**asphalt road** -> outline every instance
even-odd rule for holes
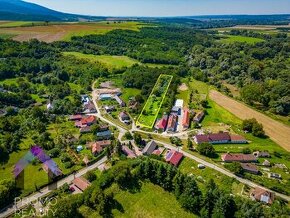
[[[37,201],[35,200],[44,197],[52,191],[52,190],[49,189],[49,186],[47,186],[43,188],[40,191],[22,199],[15,204],[12,204],[7,207],[3,210],[2,210],[0,214],[0,218],[7,217],[13,215],[17,209],[21,209],[27,206],[31,203]],[[75,174],[72,174],[56,182],[56,187],[60,187],[66,183],[70,184],[74,179],[74,178],[82,176],[87,173],[87,172],[95,169],[102,164],[107,160],[107,157],[103,157],[102,159],[95,163],[80,170]]]

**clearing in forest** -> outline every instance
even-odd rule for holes
[[[167,92],[173,77],[173,76],[169,75],[161,74],[152,90],[152,91],[146,102],[146,103],[141,112],[136,123],[138,127],[139,126],[147,128],[152,128],[154,124],[159,112]]]
[[[239,118],[243,120],[245,119],[256,118],[258,122],[262,123],[262,124],[267,135],[274,141],[282,147],[288,151],[290,151],[290,143],[289,145],[290,137],[290,127],[278,122],[267,116],[250,108],[247,106],[228,97],[217,91],[213,90],[211,90],[209,95],[211,99],[224,108]]]
[[[251,37],[236,35],[238,36],[234,35],[221,35],[223,38],[219,40],[220,42],[227,43],[232,43],[239,42],[253,44],[260,42],[262,42],[265,40],[258,38]]]

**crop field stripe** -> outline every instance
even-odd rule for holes
[[[141,126],[144,127],[148,128],[152,128],[158,115],[164,100],[170,85],[173,78],[173,76],[172,75],[160,74],[160,75],[157,80],[146,102],[146,103],[143,108],[137,120],[136,124]],[[160,105],[154,118],[154,121],[152,125],[150,126],[144,125],[139,122],[140,117],[142,116],[143,112],[146,107],[148,103],[148,101],[153,93],[153,92],[155,89],[157,85],[160,78],[164,76],[165,77],[169,77],[170,79],[168,83],[167,87],[163,95]]]

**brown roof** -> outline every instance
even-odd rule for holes
[[[255,156],[251,154],[236,154],[226,153],[228,154],[223,154],[221,157],[222,160],[226,162],[235,162],[233,161],[242,162],[255,162],[257,160]]]
[[[256,165],[249,163],[241,163],[241,167],[246,171],[257,174],[259,173],[258,167]]]
[[[189,110],[186,108],[184,110],[184,114],[182,124],[184,127],[188,127],[189,126],[190,116]]]
[[[102,140],[104,141],[99,141],[95,142],[91,145],[92,151],[92,153],[100,153],[103,149],[105,147],[111,144],[111,141],[109,140]]]
[[[255,200],[264,202],[268,204],[272,204],[274,200],[275,196],[274,193],[258,187],[254,188],[256,189],[251,190],[251,198],[252,196]]]
[[[231,141],[246,141],[246,140],[243,136],[237,135],[230,135]]]
[[[216,141],[230,141],[231,139],[229,133],[223,132],[219,133],[215,133],[211,134],[208,135],[209,140],[213,142]]]
[[[177,115],[173,114],[172,113],[169,117],[168,122],[168,128],[175,128],[177,120]]]
[[[86,190],[90,185],[90,184],[86,179],[82,177],[77,177],[79,178],[75,178],[73,181],[73,184],[77,187],[82,191]]]

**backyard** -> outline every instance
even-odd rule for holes
[[[152,128],[158,115],[164,99],[169,87],[172,80],[173,76],[162,74],[161,74],[158,79],[154,87],[153,88],[151,93],[147,100],[147,101],[141,112],[141,113],[136,123],[138,125],[147,128]]]

